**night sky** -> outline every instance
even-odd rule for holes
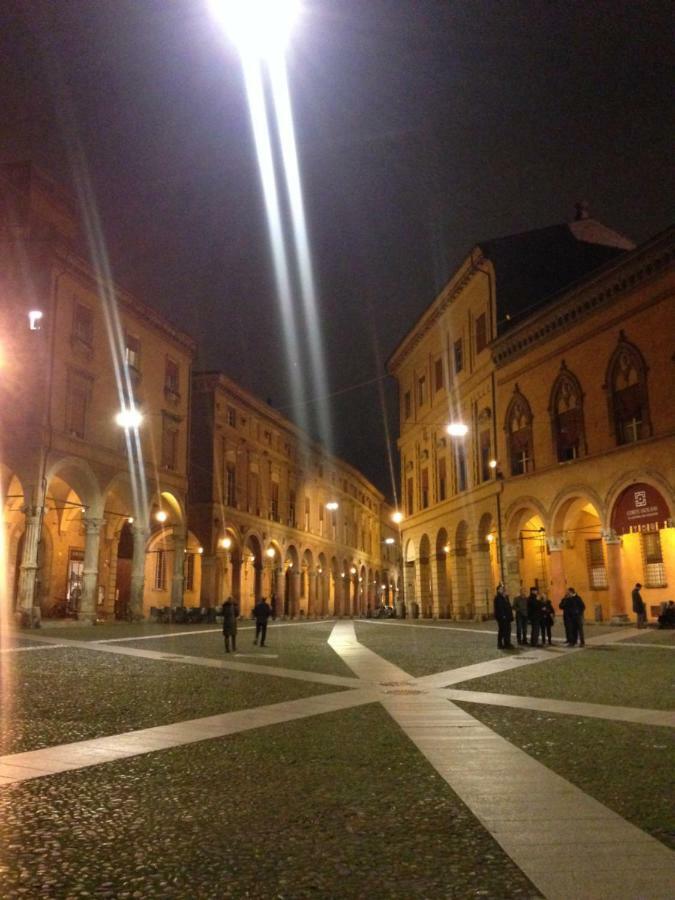
[[[287,57],[322,325],[336,453],[362,470],[391,499],[380,385],[384,387],[394,447],[398,427],[393,384],[380,381],[384,362],[472,245],[481,240],[571,219],[575,200],[588,199],[592,215],[639,242],[670,224],[673,208],[673,6],[671,2],[546,2],[394,0],[307,0]],[[92,182],[115,277],[199,341],[198,368],[220,369],[289,416],[289,385],[257,166],[239,60],[233,47],[214,24],[204,0],[63,0],[44,2],[3,2],[0,17],[0,159],[31,157],[67,184],[86,167]],[[309,397],[316,396],[303,356],[297,362]]]

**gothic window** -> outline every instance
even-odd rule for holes
[[[607,382],[610,398],[610,411],[613,421],[617,445],[628,444],[648,436],[651,432],[648,404],[647,384],[646,380],[647,368],[642,356],[636,347],[622,340],[614,354],[610,363]]]
[[[510,463],[510,470],[512,475],[525,474],[534,470],[533,442],[532,429],[532,414],[529,404],[523,395],[519,393],[516,385],[516,392],[508,408],[506,420],[506,432]]]
[[[583,396],[579,382],[570,372],[563,368],[552,389],[550,408],[552,420],[553,438],[556,457],[559,462],[564,462],[576,459],[585,454],[585,438],[583,414]]]

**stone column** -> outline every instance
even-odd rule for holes
[[[454,588],[452,618],[457,619],[462,618],[464,610],[470,606],[472,600],[469,596],[468,562],[466,550],[462,549],[450,550],[450,558],[452,579]]]
[[[566,581],[564,569],[563,553],[564,547],[564,537],[557,536],[548,538],[547,541],[549,552],[550,574],[551,580],[549,594],[549,598],[553,603],[556,608],[566,591]]]
[[[217,568],[217,560],[215,555],[211,554],[207,555],[203,554],[201,558],[201,583],[200,606],[209,608],[213,608],[218,605],[217,592],[217,580],[216,576]]]
[[[516,597],[520,591],[521,580],[519,562],[520,546],[518,542],[508,541],[503,544],[505,586],[508,594],[512,598]]]
[[[96,617],[96,611],[99,565],[100,533],[104,520],[100,518],[84,518],[83,523],[85,530],[85,540],[83,574],[83,587],[78,612],[78,620],[94,624]]]
[[[278,566],[276,569],[276,588],[277,606],[276,613],[277,617],[283,617],[284,613],[285,595],[286,583],[284,570],[282,566]]]
[[[174,554],[172,583],[171,594],[171,604],[172,608],[181,607],[184,605],[184,580],[186,537],[186,533],[183,526],[175,526],[173,530],[173,550]]]
[[[316,616],[318,607],[317,598],[318,574],[315,569],[310,569],[307,574],[308,582],[308,607],[307,612],[308,616]]]
[[[431,556],[430,562],[431,569],[432,617],[436,619],[444,615],[448,615],[446,611],[449,605],[447,585],[447,573],[445,572],[446,558],[446,554],[443,552]]]
[[[40,620],[40,610],[39,599],[36,595],[38,564],[38,551],[44,510],[43,506],[24,507],[25,521],[25,527],[23,553],[20,568],[17,602],[17,608],[21,617],[21,623],[26,625],[37,626]]]
[[[294,569],[291,570],[290,585],[289,612],[289,617],[294,618],[298,615],[299,609],[301,572]]]
[[[602,536],[605,543],[607,558],[607,571],[609,604],[610,608],[611,624],[623,624],[629,621],[627,613],[622,574],[622,544],[621,539],[613,529],[607,529],[602,531]],[[589,615],[589,609],[585,613]]]
[[[490,615],[492,611],[491,601],[496,587],[492,582],[489,548],[488,542],[480,542],[473,545],[471,559],[473,574],[474,600],[474,612],[477,619]]]
[[[130,611],[132,619],[135,621],[143,619],[145,578],[146,547],[149,531],[141,524],[132,524],[133,548],[130,594]]]
[[[340,572],[336,576],[332,575],[333,579],[334,607],[334,614],[337,616],[343,616],[343,580]]]

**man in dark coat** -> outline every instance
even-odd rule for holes
[[[511,649],[513,646],[511,642],[511,624],[513,620],[513,612],[509,598],[505,591],[504,585],[500,583],[497,587],[497,589],[494,599],[494,614],[498,627],[498,649]]]
[[[549,646],[552,645],[552,628],[554,621],[555,613],[551,600],[544,596],[542,599],[542,614],[541,623],[542,645],[546,645],[547,641]]]
[[[640,592],[642,587],[641,583],[636,583],[634,588],[632,591],[632,603],[633,611],[636,615],[637,619],[637,627],[640,628],[646,627],[647,623],[646,610],[645,604]]]
[[[527,597],[524,593],[521,586],[520,590],[512,602],[512,608],[515,614],[517,641],[519,645],[527,644],[528,601]]]
[[[232,651],[236,652],[237,619],[239,613],[238,606],[230,595],[223,604],[222,608],[223,620],[223,630],[225,649],[226,654],[230,652],[230,642]]]
[[[570,587],[559,605],[563,612],[567,634],[567,643],[571,646],[575,646],[578,640],[580,646],[585,646],[584,629],[584,618],[585,604],[581,597],[577,594],[574,588]]]
[[[541,622],[543,611],[543,601],[537,587],[531,587],[528,599],[528,617],[531,627],[531,646],[537,646],[541,627]]]
[[[271,608],[264,597],[262,597],[254,607],[253,612],[256,625],[256,632],[254,642],[256,646],[260,637],[260,646],[264,648],[265,644],[268,620],[272,612]]]

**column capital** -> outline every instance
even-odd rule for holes
[[[607,544],[622,544],[621,536],[617,534],[615,530],[610,528],[611,529],[602,529],[602,537],[603,541]]]
[[[559,552],[563,551],[565,547],[565,541],[563,535],[554,535],[546,538],[548,549],[550,553]]]
[[[98,534],[105,520],[103,518],[91,517],[83,517],[82,522],[85,528],[86,533],[93,535]]]

